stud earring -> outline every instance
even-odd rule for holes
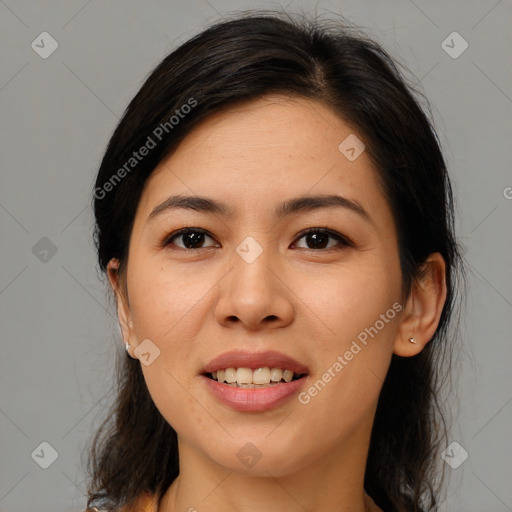
[[[411,337],[410,339],[409,337],[409,341],[414,344],[418,343],[417,342],[416,339]]]
[[[130,346],[129,342],[127,341],[125,341],[125,348],[126,352],[129,352]]]

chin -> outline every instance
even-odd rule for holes
[[[248,476],[261,477],[275,476],[280,477],[293,474],[306,465],[306,461],[311,459],[307,453],[298,453],[297,448],[301,443],[291,437],[286,437],[275,435],[275,439],[266,438],[266,433],[259,436],[237,436],[233,433],[234,437],[220,450],[216,450],[213,454],[210,449],[207,454],[215,463],[229,471]]]

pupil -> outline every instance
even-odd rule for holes
[[[307,235],[307,237],[308,241],[312,241],[313,248],[324,248],[327,246],[328,242],[328,235],[324,233],[313,233],[315,234],[311,234]]]
[[[196,247],[202,243],[200,242],[204,242],[204,233],[192,232],[184,235],[184,245],[188,248],[198,248]],[[189,245],[191,246],[193,247],[189,247]]]

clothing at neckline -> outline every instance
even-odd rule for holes
[[[158,512],[158,499],[156,495],[149,493],[142,493],[132,504],[123,506],[118,512]],[[378,507],[370,496],[365,491],[365,504],[368,512],[383,512],[381,508]],[[84,512],[105,512],[95,507],[84,510]]]

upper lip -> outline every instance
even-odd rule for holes
[[[255,369],[265,367],[286,369],[290,370],[299,375],[308,373],[308,368],[291,357],[276,351],[254,352],[235,350],[221,354],[210,361],[203,369],[203,373],[210,373],[219,370],[233,367],[238,368],[242,367]]]

